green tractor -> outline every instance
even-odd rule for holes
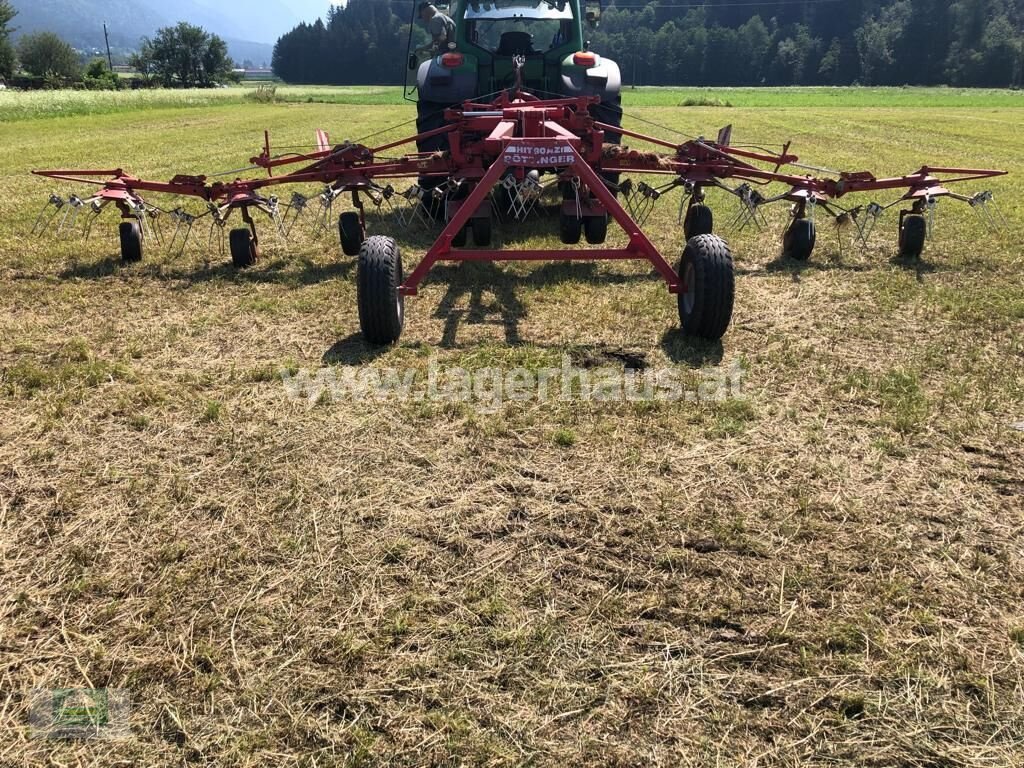
[[[577,0],[456,0],[448,11],[455,24],[455,35],[447,50],[420,64],[412,51],[412,33],[410,29],[410,69],[415,71],[418,115],[417,130],[421,134],[445,126],[444,109],[468,101],[479,100],[516,87],[520,76],[523,89],[543,98],[599,96],[601,101],[590,108],[593,118],[606,124],[621,127],[621,76],[617,63],[590,51],[584,26],[596,27],[601,13],[600,4]],[[446,150],[448,138],[442,134],[417,141],[421,153]],[[608,131],[604,142],[618,144],[622,135]]]

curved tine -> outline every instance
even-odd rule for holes
[[[173,252],[174,246],[177,241],[179,232],[184,226],[184,234],[181,240],[181,243],[175,256],[179,256],[183,255],[187,246],[196,219],[189,216],[189,218],[180,220],[175,232],[174,237],[168,247],[168,253]]]
[[[52,193],[48,200],[44,205],[39,214],[30,232],[30,236],[42,235],[56,216],[65,205],[63,199]],[[48,217],[47,214],[52,206],[53,210]]]
[[[95,222],[102,212],[102,208],[93,208],[89,213],[84,227],[83,238],[86,242],[90,239],[92,229]]]
[[[161,220],[159,216],[150,214],[151,216],[151,229],[154,233],[157,244],[161,249],[164,245],[164,240],[162,230]]]
[[[68,219],[74,209],[70,204],[66,209],[60,223],[57,228],[56,235],[59,238],[63,232]]]
[[[692,196],[692,193],[684,193],[681,197],[680,205],[677,220],[677,224],[683,224],[685,216],[685,212],[688,202]]]

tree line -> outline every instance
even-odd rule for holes
[[[0,0],[0,77],[23,87],[39,87],[58,88],[70,85],[90,89],[116,89],[126,85],[109,67],[106,59],[98,58],[87,63],[72,46],[52,32],[40,32],[21,37],[15,47],[11,40],[16,12],[7,0]],[[210,87],[234,78],[225,40],[196,26],[182,22],[174,26],[158,30],[153,38],[144,38],[128,63],[138,72],[137,82],[142,85],[159,85],[165,87]]]
[[[736,4],[731,0],[707,0],[697,3],[667,0],[662,4],[619,0],[620,6],[607,2],[600,26],[587,34],[594,50],[619,62],[625,83],[641,85],[735,86],[754,85],[947,85],[967,87],[1020,87],[1024,82],[1024,0],[814,0]],[[324,20],[302,24],[280,38],[274,50],[273,69],[287,82],[323,84],[379,84],[401,82],[413,3],[399,0],[350,0],[345,7],[335,6]],[[419,25],[413,30],[416,41],[426,39]]]

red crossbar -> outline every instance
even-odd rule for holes
[[[426,255],[400,287],[402,295],[414,296],[429,271],[438,261],[581,260],[648,260],[665,280],[671,293],[685,290],[678,275],[629,214],[609,191],[601,178],[572,145],[564,139],[542,138],[506,138],[504,150],[453,216]],[[626,249],[568,250],[454,251],[452,245],[453,241],[510,167],[525,167],[541,162],[535,158],[532,162],[516,159],[528,157],[534,147],[566,154],[572,161],[567,165],[590,190],[630,238]]]

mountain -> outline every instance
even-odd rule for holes
[[[103,50],[103,22],[107,21],[112,49],[122,52],[135,50],[141,37],[153,35],[158,28],[173,25],[180,21],[187,21],[219,35],[227,41],[231,56],[238,62],[248,59],[256,63],[270,62],[273,45],[279,37],[303,21],[325,16],[330,5],[329,0],[249,0],[245,3],[225,3],[220,0],[177,0],[172,4],[157,0],[13,0],[12,4],[18,13],[13,22],[17,35],[51,30],[81,50]]]

